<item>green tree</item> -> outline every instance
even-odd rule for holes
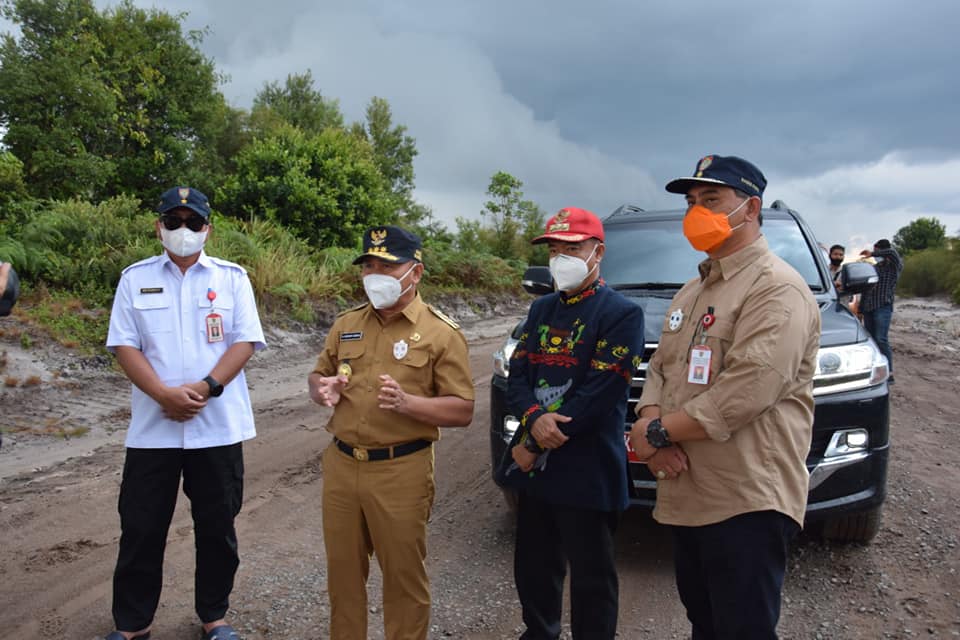
[[[392,112],[387,100],[379,97],[373,97],[368,105],[365,114],[366,124],[356,123],[352,130],[370,142],[375,154],[375,160],[382,173],[389,183],[392,192],[401,198],[409,199],[414,186],[415,175],[413,161],[417,154],[414,138],[406,134],[407,128],[402,125],[393,126]]]
[[[328,128],[343,128],[344,123],[337,99],[326,99],[314,86],[312,72],[308,70],[304,73],[288,75],[283,86],[276,82],[266,83],[261,91],[255,96],[251,113],[251,125],[254,130],[262,134],[268,134],[283,123],[296,127],[307,133],[319,133]]]
[[[22,162],[31,192],[37,197],[63,199],[76,196],[97,199],[124,192],[152,198],[162,187],[185,181],[209,190],[223,164],[213,143],[224,127],[225,101],[218,89],[219,78],[212,62],[198,51],[202,32],[183,33],[181,25],[184,16],[137,8],[128,1],[99,13],[91,0],[2,0],[1,14],[21,27],[20,38],[5,33],[0,44],[0,125],[6,127],[4,142]]]
[[[946,227],[935,218],[931,217],[921,217],[900,229],[895,235],[892,242],[898,252],[905,255],[909,253],[926,249],[944,247],[946,240]]]
[[[237,172],[228,178],[217,196],[218,209],[229,215],[250,219],[265,217],[283,225],[315,247],[354,246],[365,227],[395,221],[396,210],[387,185],[374,160],[372,150],[366,142],[341,129],[329,128],[313,136],[286,124],[269,137],[255,140],[237,156]]]
[[[529,244],[531,239],[542,232],[545,221],[545,214],[533,201],[523,199],[522,181],[503,171],[499,171],[492,176],[486,194],[492,198],[485,203],[482,215],[487,222],[490,233],[490,249],[493,254],[502,258],[524,260],[536,263],[544,263],[545,257],[542,250]]]
[[[26,196],[27,192],[23,176],[23,164],[13,153],[3,150],[0,154],[0,205],[19,200]],[[0,208],[0,222],[5,218],[3,212]]]

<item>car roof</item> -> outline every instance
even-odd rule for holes
[[[620,206],[602,220],[604,225],[611,223],[670,220],[682,219],[686,213],[686,209],[645,210],[635,205],[627,203]],[[782,200],[776,200],[768,207],[762,209],[763,216],[769,219],[777,219],[798,218],[798,214],[787,206]]]

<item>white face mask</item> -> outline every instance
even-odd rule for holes
[[[567,292],[577,289],[598,266],[598,264],[594,265],[593,269],[588,269],[586,260],[564,254],[559,254],[549,259],[549,268],[552,276],[559,290]],[[595,245],[593,250],[587,260],[593,257],[598,245]]]
[[[363,285],[368,298],[375,309],[389,308],[395,305],[401,296],[413,286],[412,282],[406,289],[401,289],[401,281],[412,271],[416,264],[415,262],[400,278],[382,274],[370,274],[363,277]]]
[[[200,252],[204,246],[207,234],[206,230],[197,232],[193,232],[184,225],[179,228],[172,231],[162,227],[160,231],[162,244],[168,251],[180,257],[188,257]]]

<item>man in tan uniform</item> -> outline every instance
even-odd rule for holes
[[[708,256],[699,266],[700,273],[677,293],[665,318],[659,346],[649,365],[630,442],[659,480],[654,517],[673,529],[677,588],[693,628],[693,640],[722,639],[743,640],[775,638],[788,543],[803,524],[809,480],[805,462],[811,439],[814,406],[812,383],[819,343],[820,315],[808,287],[796,271],[770,251],[761,232],[761,197],[767,181],[755,166],[737,157],[707,156],[699,161],[694,176],[669,182],[667,191],[685,194],[688,208],[682,228],[691,245]]]
[[[308,379],[311,398],[320,405],[336,407],[327,427],[335,439],[322,456],[324,476],[322,504],[324,537],[328,566],[328,589],[331,605],[331,638],[338,640],[366,639],[367,630],[367,581],[370,555],[376,553],[383,576],[384,626],[387,640],[419,640],[427,637],[430,614],[430,594],[426,567],[426,526],[434,496],[434,460],[432,443],[439,439],[440,426],[466,426],[472,421],[474,394],[466,341],[457,324],[422,301],[416,289],[424,271],[420,238],[396,226],[370,228],[364,235],[364,252],[353,263],[362,265],[363,280],[369,303],[341,314],[331,328],[315,368]]]

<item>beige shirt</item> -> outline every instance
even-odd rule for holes
[[[475,399],[466,340],[454,322],[423,302],[419,295],[401,312],[385,322],[369,304],[343,313],[337,318],[328,335],[314,371],[324,376],[334,376],[342,365],[349,365],[349,380],[327,426],[328,431],[349,445],[370,448],[386,447],[420,439],[439,440],[439,425],[429,424],[378,406],[379,376],[387,373],[398,382],[405,392],[428,397],[455,396],[468,400]]]
[[[796,271],[769,250],[763,236],[743,249],[720,260],[706,260],[699,265],[701,277],[691,280],[676,295],[664,322],[659,346],[650,363],[638,411],[648,405],[659,405],[662,416],[682,409],[702,425],[710,439],[681,443],[689,458],[689,469],[677,478],[659,481],[654,516],[660,523],[700,527],[744,513],[765,510],[780,511],[803,525],[809,478],[805,463],[811,440],[814,406],[812,381],[819,346],[820,313],[808,286]],[[691,347],[701,344],[702,319],[711,309],[716,321],[706,330],[705,344],[712,350],[708,385],[688,382]]]

